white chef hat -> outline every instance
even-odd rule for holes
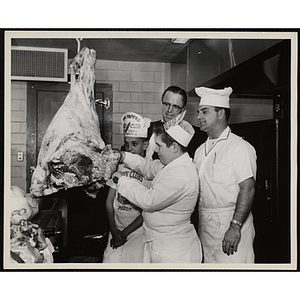
[[[229,102],[230,98],[229,97],[232,92],[233,91],[231,87],[227,87],[223,89],[218,90],[205,87],[196,87],[195,90],[196,94],[200,97],[201,97],[199,105],[206,105],[225,108],[230,108]]]
[[[178,115],[173,119],[168,121],[163,124],[165,131],[174,139],[180,144],[185,147],[187,147],[193,136],[195,132],[191,124],[184,120],[183,119],[185,115],[186,111],[184,111]]]
[[[144,118],[138,114],[133,112],[127,112],[122,116],[121,120],[123,125],[123,129],[124,137],[134,137],[147,138],[148,129],[150,126],[151,120],[148,118]]]

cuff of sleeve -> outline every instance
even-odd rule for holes
[[[127,178],[124,176],[123,176],[119,178],[117,186],[118,186],[118,189],[122,183],[122,181],[123,183],[125,179],[125,182]]]

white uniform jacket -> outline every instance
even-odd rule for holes
[[[153,160],[145,159],[139,156],[126,153],[124,163],[130,168],[140,173],[147,179],[154,178],[149,189],[136,182],[131,181],[125,177],[121,177],[118,183],[118,191],[131,202],[143,210],[144,225],[144,236],[145,242],[168,240],[163,246],[160,241],[157,258],[149,262],[165,262],[168,256],[172,262],[179,262],[180,257],[188,256],[185,262],[201,262],[201,245],[194,228],[190,221],[190,218],[197,201],[199,189],[199,182],[196,168],[187,152],[164,167],[159,160]],[[159,254],[163,253],[163,259]],[[179,242],[180,246],[174,246],[178,244]],[[190,253],[192,248],[193,254]],[[171,257],[175,258],[172,261]]]
[[[238,184],[247,179],[252,177],[256,178],[256,156],[255,149],[247,142],[240,137],[232,133],[228,126],[210,148],[208,140],[196,150],[194,161],[197,166],[200,182],[199,221],[199,229],[198,231],[203,248],[204,254],[204,262],[232,262],[241,255],[249,257],[253,260],[255,255],[246,254],[248,248],[253,253],[252,247],[254,236],[253,218],[251,213],[245,222],[242,231],[242,237],[238,247],[238,252],[229,257],[222,252],[222,240],[226,231],[229,227],[235,209],[239,188]],[[246,237],[248,240],[244,250],[242,247]],[[246,258],[241,258],[239,262],[249,262]]]

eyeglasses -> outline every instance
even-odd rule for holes
[[[175,113],[177,113],[182,109],[185,107],[181,107],[177,105],[173,105],[167,102],[162,102],[162,104],[164,108],[164,109],[169,110],[171,107]]]

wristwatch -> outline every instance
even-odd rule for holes
[[[243,224],[235,219],[234,220],[233,218],[232,223],[240,226],[241,228]]]

